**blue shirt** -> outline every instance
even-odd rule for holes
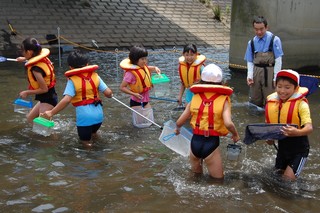
[[[104,118],[103,109],[101,105],[99,103],[96,107],[94,104],[87,104],[89,105],[77,106],[76,109],[76,125],[79,126],[88,126],[100,123],[102,123],[102,122]],[[73,82],[70,80],[68,80],[65,90],[63,94],[64,95],[68,95],[72,97],[74,97],[76,94],[75,88]],[[102,92],[106,90],[108,87],[100,77],[99,78],[99,82],[98,91]]]
[[[185,99],[186,103],[190,103],[194,94],[194,92],[193,94],[190,90],[190,88],[186,88],[185,91],[185,95],[186,93]],[[203,64],[200,69],[200,74],[201,74],[204,68]]]
[[[265,35],[261,38],[260,38],[256,36],[253,39],[254,43],[255,53],[258,52],[268,52],[271,39],[273,34],[271,32],[267,31]],[[283,55],[283,52],[280,38],[277,36],[275,36],[273,43],[273,51],[275,58],[275,59]],[[244,59],[245,60],[249,62],[253,62],[253,57],[251,45],[251,39],[248,43]]]

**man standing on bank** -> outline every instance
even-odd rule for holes
[[[277,73],[281,70],[282,62],[282,58],[283,52],[280,38],[272,34],[268,29],[268,24],[266,19],[262,16],[256,16],[253,21],[253,26],[256,36],[248,42],[248,43],[244,59],[247,61],[247,83],[250,88],[250,93],[249,102],[261,107],[265,106],[265,101],[268,95],[274,92],[275,85],[274,84]]]

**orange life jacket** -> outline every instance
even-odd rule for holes
[[[179,72],[180,78],[185,87],[185,88],[189,88],[195,82],[199,80],[200,80],[200,71],[201,67],[205,61],[206,59],[207,58],[203,55],[198,55],[195,61],[190,65],[189,64],[185,62],[185,57],[183,56],[182,55],[179,59]]]
[[[29,89],[34,90],[39,88],[40,86],[36,79],[35,79],[31,69],[32,67],[36,66],[40,68],[45,72],[46,76],[44,76],[44,79],[46,84],[48,88],[49,89],[55,86],[56,82],[53,64],[47,56],[49,56],[50,52],[50,50],[46,48],[42,48],[42,50],[40,54],[28,60],[25,66],[27,70],[27,74],[29,85]]]
[[[231,104],[230,97],[229,97],[234,91],[229,87],[220,85],[204,84],[196,84],[190,87],[190,91],[194,93],[194,95],[191,101],[190,109],[192,117],[190,123],[193,129],[193,133],[195,134],[207,136],[224,136],[228,134],[228,131],[224,124],[222,115],[225,102],[228,101],[229,104]]]
[[[78,68],[67,71],[65,74],[73,83],[76,91],[76,95],[72,98],[71,103],[75,106],[80,106],[94,103],[97,104],[101,104],[101,100],[99,97],[98,89],[99,85],[99,77],[96,71],[98,69],[98,65],[91,65],[80,68]]]
[[[307,99],[305,97],[308,93],[308,88],[304,87],[299,87],[295,93],[285,102],[283,103],[276,92],[271,94],[267,97],[267,102],[265,108],[265,115],[266,123],[271,123],[292,124],[296,124],[300,128],[301,124],[300,121],[299,110],[299,106],[302,101],[304,101],[308,103]]]
[[[143,67],[143,68],[138,66],[131,63],[129,58],[127,58],[122,61],[121,60],[120,66],[123,70],[127,72],[131,72],[135,77],[136,79],[136,83],[134,84],[129,84],[130,90],[136,93],[142,93],[148,91],[152,88],[151,77],[150,71],[147,66]]]

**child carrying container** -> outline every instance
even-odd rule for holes
[[[58,101],[57,96],[55,89],[56,80],[55,78],[54,67],[52,63],[48,57],[50,53],[50,50],[46,48],[42,48],[39,42],[34,38],[26,38],[22,43],[21,47],[22,51],[23,57],[18,57],[16,61],[23,62],[27,61],[25,65],[27,72],[27,76],[29,83],[28,89],[20,92],[19,95],[22,99],[26,99],[29,95],[35,95],[35,100],[39,101],[31,110],[27,115],[27,120],[29,123],[33,123],[33,120],[38,117],[41,113],[51,109],[56,106]]]
[[[71,102],[76,108],[76,121],[77,129],[80,140],[84,147],[89,148],[93,146],[92,136],[95,136],[103,121],[104,115],[101,100],[99,96],[99,92],[102,92],[106,97],[111,98],[112,96],[112,91],[104,82],[97,73],[98,65],[88,65],[89,61],[87,55],[83,54],[79,51],[75,51],[70,53],[67,60],[70,70],[65,73],[68,78],[67,84],[61,101],[52,109],[41,114],[42,117],[50,118],[65,108]]]
[[[230,96],[234,91],[229,87],[222,85],[222,69],[214,64],[210,64],[206,66],[201,74],[201,81],[198,83],[191,86],[190,91],[194,93],[191,102],[187,105],[185,110],[176,122],[176,134],[180,134],[180,129],[185,122],[191,117],[190,123],[193,130],[193,135],[191,141],[191,149],[189,157],[192,171],[199,174],[203,174],[203,162],[205,162],[210,176],[214,178],[223,180],[224,176],[221,152],[219,147],[220,143],[220,136],[225,136],[231,131],[233,141],[236,142],[240,139],[239,135],[231,118],[231,109]]]

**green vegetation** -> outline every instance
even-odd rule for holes
[[[221,9],[219,5],[217,5],[213,7],[212,10],[214,15],[214,19],[219,20],[217,21],[221,21]]]
[[[206,7],[211,9],[213,13],[214,16],[212,17],[216,20],[220,21],[222,20],[222,16],[221,9],[220,5],[212,5],[212,1],[210,0],[200,0],[198,1],[206,6]],[[229,10],[230,12],[230,7]],[[227,11],[226,12],[227,14]]]
[[[231,13],[231,9],[229,5],[227,5],[225,11],[227,16],[229,16]]]

